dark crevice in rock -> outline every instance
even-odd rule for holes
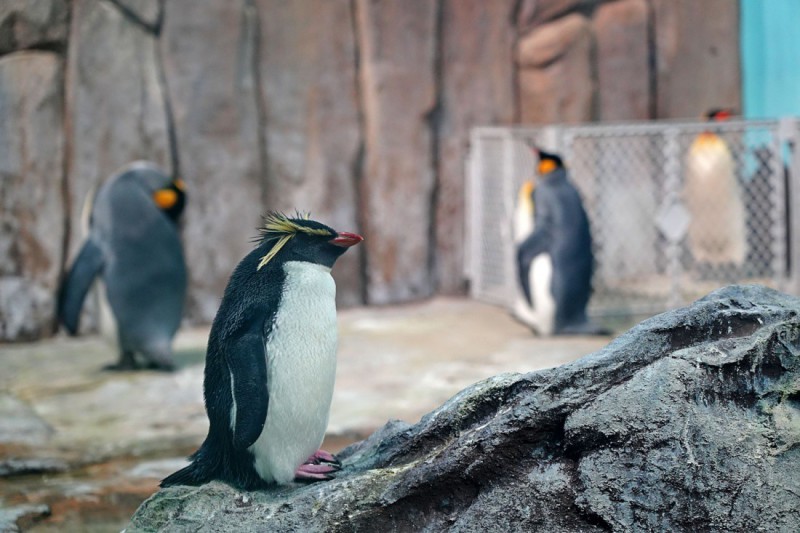
[[[0,54],[0,58],[13,54],[21,52],[47,52],[56,54],[60,56],[65,56],[68,45],[66,41],[48,41],[38,42],[29,46],[17,47],[13,50],[2,54]],[[4,31],[2,27],[0,27],[0,32]]]
[[[72,120],[74,104],[71,88],[71,70],[70,65],[74,51],[69,45],[77,29],[74,24],[73,17],[73,3],[67,4],[67,19],[68,37],[63,44],[63,73],[61,89],[62,103],[62,119],[63,153],[60,181],[60,189],[63,207],[62,224],[62,244],[61,255],[59,259],[59,273],[54,301],[54,306],[58,305],[60,288],[67,271],[72,225],[71,214],[73,210],[71,194],[71,187],[70,172],[73,160],[73,124]],[[54,308],[53,321],[53,333],[58,331],[58,314]]]
[[[520,66],[517,60],[517,49],[519,41],[524,34],[521,30],[523,25],[520,19],[522,6],[525,0],[517,0],[512,8],[510,24],[513,29],[514,33],[511,43],[508,60],[512,66],[511,70],[512,110],[512,123],[517,124],[521,122],[521,93],[519,79]]]
[[[356,105],[359,137],[357,150],[351,165],[356,207],[356,220],[358,231],[363,231],[366,226],[366,202],[362,190],[362,183],[364,179],[364,169],[366,153],[366,144],[365,137],[366,133],[364,104],[361,83],[361,59],[360,38],[358,22],[358,0],[350,0],[351,28],[354,45],[354,55],[353,59],[354,67],[354,86]],[[363,246],[359,249],[358,260],[359,277],[362,281],[360,285],[359,297],[361,304],[366,304],[368,297],[368,247]]]
[[[648,96],[648,118],[652,120],[658,118],[658,54],[656,28],[655,10],[651,0],[646,5],[646,31],[648,58],[649,93]]]
[[[159,15],[155,24],[151,24],[144,20],[134,11],[118,0],[104,0],[115,8],[128,20],[146,32],[151,34],[156,37],[160,35],[163,24],[164,0],[159,0]]]
[[[590,511],[582,514],[582,518],[590,525],[597,527],[605,531],[614,531],[614,527],[608,522],[600,515],[594,512]]]
[[[436,265],[436,250],[438,246],[437,223],[438,219],[437,214],[441,185],[441,167],[440,146],[444,108],[444,9],[444,0],[438,0],[436,6],[434,28],[433,86],[435,100],[432,107],[425,115],[425,120],[428,128],[430,139],[430,163],[433,181],[428,204],[428,238],[427,267],[432,283],[432,291],[437,292],[439,284]]]
[[[155,49],[155,61],[158,77],[158,82],[163,101],[169,147],[169,151],[171,166],[171,175],[174,179],[183,177],[181,173],[180,156],[177,127],[172,104],[172,99],[169,86],[164,57],[164,44],[161,38],[161,30],[164,24],[165,12],[164,0],[160,0],[159,5],[159,13],[156,29],[154,33],[158,39]]]
[[[246,0],[245,7],[245,12],[250,22],[252,28],[253,48],[251,69],[255,90],[255,107],[257,115],[257,133],[259,168],[260,169],[261,199],[262,206],[268,207],[276,200],[272,194],[273,188],[273,179],[270,167],[267,132],[268,122],[266,104],[266,96],[262,77],[261,60],[262,30],[259,12],[255,0]]]
[[[597,37],[592,25],[589,37],[590,42],[589,49],[589,81],[591,85],[589,117],[590,121],[594,122],[602,119],[599,73],[599,65]],[[591,21],[591,13],[587,17]]]

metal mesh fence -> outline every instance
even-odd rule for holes
[[[466,269],[473,295],[476,299],[511,307],[517,290],[510,219],[519,187],[535,173],[535,158],[526,144],[529,139],[545,149],[562,154],[572,180],[582,195],[592,229],[595,264],[590,315],[601,316],[652,314],[687,303],[719,287],[732,283],[759,283],[797,294],[797,245],[793,245],[792,218],[798,219],[797,198],[792,196],[791,177],[796,176],[798,123],[795,119],[701,123],[660,122],[620,125],[558,126],[543,128],[478,128],[472,131],[470,159],[468,163],[467,242]]]

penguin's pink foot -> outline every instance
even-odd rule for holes
[[[339,467],[342,465],[335,457],[335,456],[328,452],[320,449],[310,456],[304,464],[330,464]]]
[[[328,480],[333,479],[333,474],[340,469],[338,466],[327,464],[310,464],[306,463],[297,468],[295,472],[295,479],[301,481],[307,481]]]
[[[295,474],[295,480],[307,481],[326,480],[332,479],[335,472],[341,469],[341,463],[331,454],[323,450],[319,450],[308,458],[306,462],[296,469]]]

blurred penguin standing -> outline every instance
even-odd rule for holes
[[[187,284],[187,271],[179,233],[178,223],[186,202],[185,186],[181,180],[170,178],[152,164],[137,161],[111,177],[100,187],[89,206],[89,229],[88,236],[63,283],[59,300],[58,317],[70,334],[75,335],[78,330],[80,315],[86,295],[96,278],[100,277],[103,293],[114,319],[120,354],[119,363],[106,367],[115,371],[140,368],[135,353],[142,357],[147,368],[173,370],[172,341],[181,323]]]
[[[544,336],[556,334],[605,334],[603,330],[589,323],[585,310],[591,294],[591,281],[594,263],[589,222],[578,191],[570,181],[561,157],[532,147],[539,159],[537,168],[538,180],[525,183],[519,192],[514,219],[514,237],[517,248],[517,269],[521,291],[514,308],[514,315],[538,334]]]
[[[688,230],[688,244],[695,261],[715,266],[741,266],[746,259],[746,222],[741,187],[736,177],[734,159],[726,142],[716,133],[709,129],[700,134],[691,144],[687,158],[684,188],[684,200],[691,217]],[[732,111],[725,109],[715,109],[708,112],[706,116],[712,123],[729,119]]]

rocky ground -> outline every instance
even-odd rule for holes
[[[413,425],[396,420],[338,454],[344,467],[332,481],[310,485],[294,484],[246,492],[215,481],[198,487],[176,486],[159,491],[139,508],[127,528],[128,533],[160,531],[352,533],[421,531],[463,533],[498,531],[612,532],[631,533],[646,531],[738,533],[800,531],[800,299],[758,286],[732,286],[716,291],[689,306],[645,320],[591,355],[558,367],[527,373],[500,374],[465,389]]]
[[[106,531],[123,528],[139,504],[156,490],[158,479],[182,466],[184,456],[194,450],[205,435],[207,423],[202,403],[202,376],[207,329],[182,330],[176,344],[179,371],[171,374],[148,372],[117,374],[100,370],[115,357],[113,349],[99,337],[59,338],[38,343],[5,345],[0,348],[3,372],[0,376],[0,531],[18,524],[29,531]],[[397,307],[353,309],[340,313],[340,347],[337,380],[326,447],[334,451],[363,438],[392,418],[412,423],[470,384],[501,372],[524,372],[559,365],[600,349],[609,338],[537,339],[500,309],[463,299],[436,299],[426,303]]]

